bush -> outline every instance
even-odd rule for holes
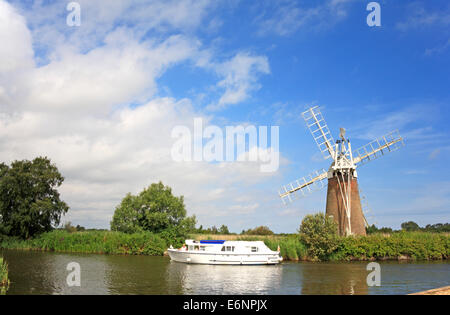
[[[301,240],[306,246],[309,257],[313,260],[328,260],[331,254],[337,249],[339,242],[339,238],[337,232],[337,226],[333,219],[322,213],[311,215],[307,215],[302,222],[299,231]]]
[[[251,235],[273,235],[274,233],[266,226],[260,226],[253,229],[250,229],[246,231],[242,231],[242,233],[240,234]]]
[[[44,233],[33,239],[24,241],[19,239],[10,237],[4,238],[0,244],[0,248],[15,249],[25,249],[49,251],[63,252],[82,253],[115,254],[138,255],[146,255],[161,256],[169,246],[163,237],[149,232],[145,232],[129,234],[125,233],[104,231],[80,232],[76,232],[70,233],[63,230],[55,230],[51,232]]]
[[[2,257],[0,257],[0,295],[6,294],[7,289],[8,290],[10,282],[8,278],[8,268],[6,263],[4,262]]]

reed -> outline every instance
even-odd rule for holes
[[[5,295],[9,287],[10,282],[8,276],[8,267],[6,263],[3,259],[4,258],[0,257],[0,295]]]
[[[151,255],[155,256],[162,255],[168,247],[165,240],[159,236],[151,233],[142,233],[128,234],[119,232],[99,231],[80,232],[70,233],[60,230],[56,230],[51,232],[45,233],[31,240],[20,240],[13,238],[4,238],[0,245],[1,248],[10,249],[17,249],[51,251],[73,253],[121,254],[132,255]]]
[[[54,231],[42,234],[32,240],[23,240],[0,235],[0,248],[8,249],[38,250],[77,253],[117,254],[132,255],[151,255],[158,256],[162,255],[171,244],[176,248],[181,246],[185,239],[180,236],[176,236],[172,233],[165,233],[155,234],[146,232],[131,234],[107,231],[87,231],[70,233],[59,229]],[[448,259],[450,255],[450,236],[445,233],[415,232],[397,232],[390,234],[373,233],[367,236],[361,236],[339,237],[337,249],[322,260],[342,261],[357,260],[382,260],[393,259],[430,260]],[[302,241],[298,234],[261,236],[255,235],[216,235],[194,234],[187,237],[194,240],[206,239],[217,239],[251,241],[263,241],[270,249],[275,250],[280,246],[280,251],[284,260],[300,261],[313,260],[308,255],[308,248]]]
[[[333,260],[378,260],[399,259],[422,260],[431,260],[448,259],[450,256],[450,238],[447,234],[442,234],[426,232],[399,232],[388,235],[380,234],[373,234],[366,236],[354,236],[341,238],[338,248],[331,258]]]

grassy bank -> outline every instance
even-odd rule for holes
[[[161,234],[143,233],[129,234],[117,232],[103,231],[76,232],[72,233],[59,230],[55,230],[41,235],[31,240],[23,240],[7,237],[0,237],[0,248],[9,249],[35,250],[77,253],[116,254],[135,255],[148,255],[161,256],[170,245],[177,247],[181,246],[183,239],[169,234]],[[450,255],[450,235],[443,233],[411,232],[401,232],[390,234],[373,234],[366,236],[345,237],[339,238],[339,246],[325,259],[332,261],[368,260],[396,260],[400,259],[423,260],[431,260],[448,259]],[[196,240],[205,239],[244,240],[250,241],[261,240],[272,250],[276,250],[279,245],[283,259],[292,261],[305,260],[311,260],[308,254],[309,250],[296,234],[286,235],[256,236],[234,235],[215,235],[195,234],[188,237]]]
[[[337,249],[327,257],[327,260],[334,261],[369,260],[397,260],[401,259],[420,260],[433,260],[448,259],[450,256],[450,235],[446,233],[412,232],[400,232],[391,234],[373,234],[365,236],[340,237]],[[298,235],[276,236],[254,236],[232,235],[201,235],[199,234],[190,236],[194,239],[213,239],[246,240],[250,241],[259,240],[264,241],[267,246],[275,251],[279,244],[281,254],[285,260],[311,260],[308,254],[308,249],[305,244],[301,241]]]
[[[132,255],[147,255],[158,256],[162,255],[169,245],[169,242],[175,246],[181,245],[182,240],[176,238],[169,235],[158,235],[150,233],[142,233],[128,234],[119,232],[101,231],[77,232],[71,233],[59,230],[54,231],[42,234],[33,239],[27,240],[23,240],[15,238],[0,236],[0,248],[7,249],[37,250],[73,253],[119,254]]]
[[[5,263],[2,257],[0,257],[0,295],[1,295],[5,294],[8,289],[9,286],[8,269],[6,262]]]

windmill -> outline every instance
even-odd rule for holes
[[[405,144],[397,129],[382,137],[375,139],[362,147],[352,152],[350,140],[345,138],[345,128],[340,128],[339,138],[335,143],[323,116],[316,105],[303,113],[301,113],[320,151],[325,159],[331,158],[332,162],[328,170],[322,169],[282,187],[279,194],[284,203],[300,197],[305,196],[314,191],[328,185],[326,207],[326,214],[334,219],[338,226],[339,235],[365,235],[365,220],[362,210],[357,179],[357,173],[356,168],[390,152],[398,149]]]

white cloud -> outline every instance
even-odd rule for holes
[[[72,207],[65,219],[90,227],[108,227],[115,207],[127,192],[137,193],[149,184],[160,180],[172,187],[175,195],[184,195],[189,214],[197,214],[202,223],[217,224],[214,218],[220,214],[232,219],[235,213],[250,213],[256,209],[257,204],[248,200],[239,201],[243,190],[253,187],[251,198],[267,194],[254,187],[277,173],[260,173],[260,164],[247,162],[239,163],[173,162],[170,155],[172,143],[171,130],[176,125],[192,126],[194,117],[203,116],[194,110],[190,100],[159,96],[157,80],[169,68],[180,63],[193,63],[196,67],[207,68],[212,64],[210,55],[191,34],[169,34],[152,38],[139,36],[140,31],[151,26],[140,26],[136,28],[112,27],[128,2],[111,2],[110,10],[97,6],[96,18],[102,21],[97,34],[91,28],[90,21],[82,19],[81,34],[66,35],[66,30],[50,27],[50,12],[57,12],[56,5],[47,10],[36,4],[33,8],[35,16],[26,10],[27,21],[8,4],[0,0],[0,41],[9,43],[0,48],[1,65],[0,84],[0,160],[8,163],[15,159],[31,159],[40,155],[51,157],[66,179],[61,188],[62,197]],[[266,57],[239,54],[216,68],[222,79],[218,85],[225,90],[223,105],[241,101],[249,96],[249,92],[258,86],[256,79],[259,74],[270,72]],[[173,18],[161,16],[157,25],[183,28],[187,25],[196,26],[209,2],[182,1],[172,7]],[[34,57],[47,62],[35,66],[32,45],[36,38],[43,48],[45,42],[51,50]],[[151,6],[162,7],[167,2],[151,2],[148,14],[164,14]],[[134,11],[141,19],[144,24],[145,12]],[[77,37],[88,36],[79,43],[72,41]],[[90,2],[81,2],[82,10],[90,6]],[[52,35],[46,38],[45,31],[51,29]],[[32,32],[26,27],[28,21],[32,26]]]
[[[324,1],[311,7],[302,6],[296,1],[288,0],[273,2],[265,2],[262,9],[262,13],[254,21],[259,27],[258,35],[266,35],[275,34],[281,36],[288,36],[296,32],[302,28],[307,28],[308,30],[325,28],[335,24],[343,19],[347,16],[348,4],[354,0],[330,0]]]
[[[450,46],[450,40],[449,38],[446,42],[433,48],[426,49],[425,51],[425,55],[428,56],[439,54],[441,54],[447,50]]]
[[[405,32],[414,29],[422,29],[433,26],[444,27],[450,25],[450,12],[449,8],[442,10],[437,11],[426,10],[422,3],[418,2],[414,2],[410,4],[406,10],[408,17],[402,21],[401,21],[396,24],[396,28],[401,31]]]
[[[223,109],[229,105],[233,105],[241,102],[247,99],[251,91],[259,89],[260,85],[256,82],[261,74],[269,74],[270,70],[269,63],[266,56],[254,56],[248,53],[237,53],[232,59],[221,64],[216,65],[215,68],[218,75],[223,78],[217,85],[220,88],[225,90],[217,104],[212,104],[208,106],[208,110],[216,110]]]

